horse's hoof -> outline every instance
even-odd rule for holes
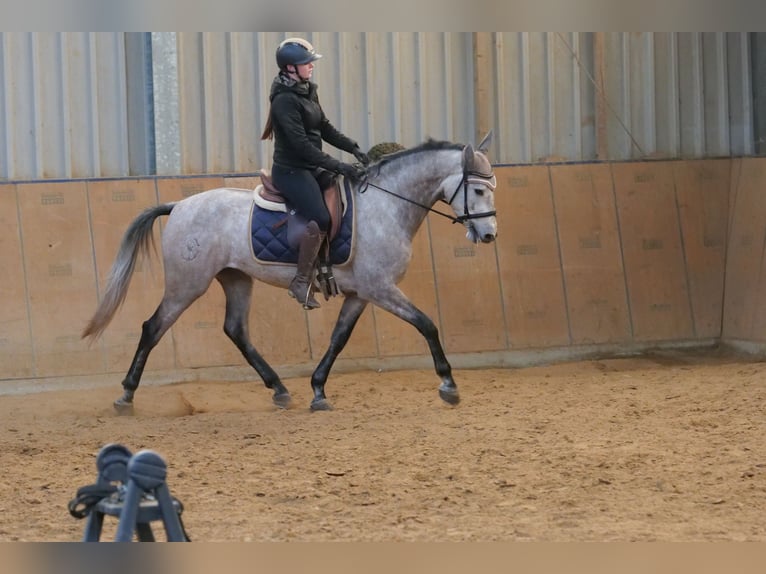
[[[460,398],[459,393],[456,388],[444,387],[439,387],[439,395],[442,400],[448,404],[454,406],[460,403]]]
[[[311,402],[310,408],[312,412],[317,411],[332,411],[333,409],[332,405],[325,399],[316,399]]]
[[[134,414],[134,407],[132,402],[128,402],[121,398],[114,401],[113,405],[118,415],[123,416],[130,416]]]
[[[281,409],[287,409],[291,406],[292,400],[291,396],[286,392],[282,392],[284,393],[274,394],[272,399],[274,404]]]

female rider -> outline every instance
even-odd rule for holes
[[[297,272],[288,288],[289,294],[308,310],[320,307],[312,293],[313,275],[317,257],[330,225],[330,216],[322,194],[322,186],[332,174],[327,172],[340,173],[352,179],[361,179],[366,171],[361,167],[342,162],[321,151],[323,141],[351,154],[365,166],[369,161],[367,155],[362,152],[357,143],[340,132],[327,119],[319,102],[316,84],[310,81],[315,61],[321,57],[309,42],[300,38],[288,38],[279,44],[276,53],[276,60],[279,72],[273,81],[270,92],[270,113],[261,139],[274,139],[272,178],[275,185],[283,194],[292,208],[309,222],[299,244]]]

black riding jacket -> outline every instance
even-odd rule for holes
[[[322,151],[322,140],[341,150],[352,153],[358,144],[337,130],[326,117],[319,102],[316,84],[311,82],[299,82],[291,86],[286,85],[275,78],[270,91],[271,116],[274,138],[274,147],[273,162],[282,166],[312,170],[319,167],[338,173],[341,162]]]

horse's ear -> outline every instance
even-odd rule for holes
[[[493,131],[491,128],[489,131],[478,145],[477,150],[485,154],[488,152],[493,136]]]
[[[463,168],[464,172],[469,172],[473,170],[474,160],[474,152],[473,148],[471,144],[467,144],[463,150]]]

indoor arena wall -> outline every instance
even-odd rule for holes
[[[461,228],[431,214],[415,238],[411,267],[401,287],[438,325],[446,352],[456,366],[502,366],[588,355],[632,353],[660,346],[711,346],[722,341],[758,352],[766,345],[766,293],[763,274],[766,236],[766,158],[496,166],[498,235],[495,245],[469,244]],[[33,379],[118,377],[128,369],[144,321],[152,314],[162,295],[163,271],[159,257],[138,267],[124,305],[100,340],[89,346],[78,336],[95,308],[126,225],[145,207],[220,186],[252,187],[258,179],[253,175],[72,180],[0,184],[1,258],[5,272],[0,275],[0,380],[19,385]],[[250,329],[255,346],[272,365],[296,373],[309,372],[325,350],[340,304],[340,297],[323,303],[323,310],[306,313],[282,289],[255,283]],[[223,332],[224,299],[220,286],[216,284],[182,316],[149,357],[147,378],[201,377],[212,368],[226,367],[226,377],[255,376]],[[337,368],[388,368],[431,364],[426,344],[414,328],[378,309],[365,310]],[[162,225],[155,225],[155,236],[159,241]]]

